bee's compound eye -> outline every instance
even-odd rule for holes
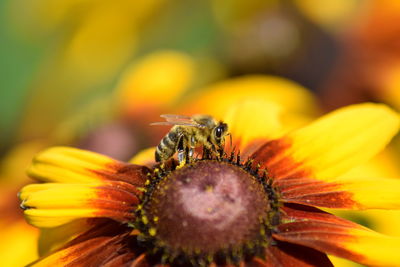
[[[222,135],[224,131],[224,127],[222,126],[218,126],[215,130],[215,134],[217,138],[221,138]]]

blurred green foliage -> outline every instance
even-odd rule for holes
[[[1,76],[0,81],[0,153],[10,146],[15,134],[21,114],[23,111],[26,98],[29,93],[29,84],[33,77],[35,70],[43,52],[43,47],[25,42],[18,38],[10,28],[6,10],[6,1],[0,1],[0,72]]]

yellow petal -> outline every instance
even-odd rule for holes
[[[297,203],[307,205],[331,208],[348,209],[400,209],[400,179],[368,178],[351,179],[349,178],[338,178],[337,181],[326,182],[309,178],[301,178],[293,179],[280,179],[273,184],[278,187],[281,194],[281,200],[284,202]]]
[[[400,228],[398,227],[400,224],[400,210],[363,210],[359,211],[355,210],[341,210],[327,209],[329,212],[341,217],[346,218],[350,220],[364,225],[373,230],[383,234],[392,236],[396,236],[400,237]]]
[[[348,240],[342,243],[345,249],[363,255],[365,259],[361,263],[372,266],[383,266],[387,267],[392,266],[398,266],[400,259],[400,238],[383,235],[372,231],[367,231],[359,229],[354,229],[349,233],[356,238],[353,240]]]
[[[61,225],[57,227],[47,228],[42,228],[39,239],[39,255],[42,256],[49,253],[49,252],[57,250],[76,237],[80,234],[88,230],[93,224],[92,220],[86,219],[78,219],[65,224]]]
[[[14,267],[25,266],[34,260],[38,258],[37,251],[37,241],[39,234],[39,230],[29,225],[21,218],[20,220],[13,221],[12,224],[5,225],[1,225],[1,236],[0,249],[1,265],[3,266]]]
[[[357,205],[361,209],[400,209],[400,179],[385,179],[381,178],[373,179],[359,178],[361,179],[340,179],[340,189],[352,194],[351,198]]]
[[[43,228],[47,228],[56,227],[70,222],[82,218],[93,217],[97,210],[95,209],[86,209],[80,208],[82,209],[61,209],[53,210],[31,209],[24,211],[28,223],[37,227]]]
[[[32,164],[28,170],[28,175],[42,181],[68,183],[78,183],[97,182],[105,180],[115,180],[126,181],[135,184],[141,184],[146,178],[147,168],[142,166],[124,163],[93,152],[67,147],[52,147],[38,154],[34,159]]]
[[[91,170],[105,170],[110,169],[113,164],[117,164],[118,162],[105,156],[95,153],[69,147],[52,147],[38,154],[34,159],[32,164],[28,170],[28,174],[33,177],[43,181],[68,182],[80,181],[85,182],[100,180],[99,177],[94,174]]]
[[[141,165],[146,166],[153,166],[151,165],[155,164],[155,153],[156,147],[152,147],[145,149],[136,154],[129,162],[133,164]]]
[[[306,166],[310,166],[317,177],[337,177],[352,168],[360,164],[365,162],[374,156],[386,146],[398,131],[399,127],[399,115],[395,112],[384,105],[372,104],[361,104],[340,109],[318,120],[310,125],[299,130],[287,137],[293,141],[292,155],[295,160],[301,162],[306,162]]]
[[[340,177],[345,178],[355,178],[359,177],[366,178],[374,178],[379,177],[384,178],[399,179],[400,175],[400,166],[397,164],[398,160],[398,155],[396,150],[395,150],[393,145],[390,145],[383,151],[364,164],[362,164],[352,169]]]
[[[330,255],[328,255],[329,258],[333,265],[333,266],[338,267],[361,267],[360,264],[358,264],[349,260],[334,256]]]
[[[110,181],[111,182],[80,184],[66,184],[50,183],[29,185],[24,187],[20,193],[20,197],[26,218],[29,223],[38,227],[53,227],[70,222],[73,220],[81,218],[101,217],[110,218],[119,221],[125,222],[130,221],[134,218],[134,213],[136,206],[139,202],[140,191],[133,186],[127,183]]]
[[[311,177],[327,181],[332,180],[348,171],[354,167],[369,160],[387,145],[399,129],[399,118],[398,114],[386,106],[377,104],[371,104],[367,103],[343,108],[329,114],[304,127],[276,140],[266,144],[253,154],[253,157],[277,179],[293,177],[294,178]]]
[[[271,140],[280,136],[283,129],[281,123],[280,117],[282,108],[275,103],[260,99],[249,99],[245,100],[241,100],[231,106],[227,111],[223,119],[223,121],[227,123],[229,128],[228,131],[232,135],[233,143],[236,149],[242,151],[252,143],[256,142],[261,143],[267,140]]]
[[[112,221],[99,221],[91,226],[88,230],[82,233],[74,240],[66,244],[63,248],[40,259],[32,264],[32,266],[92,266],[115,265],[116,261],[120,264],[123,263],[119,260],[123,257],[125,263],[135,258],[135,254],[127,247],[126,238],[132,230],[131,228]]]
[[[259,99],[274,103],[280,106],[285,110],[289,112],[314,115],[317,112],[316,101],[310,92],[294,82],[279,77],[258,75],[245,76],[224,81],[218,83],[202,90],[199,94],[193,96],[192,99],[187,101],[187,105],[181,109],[189,114],[203,113],[207,113],[218,118],[223,118],[228,108],[234,104],[247,99]]]
[[[97,195],[94,189],[98,186],[102,186],[102,183],[92,184],[67,184],[47,183],[42,184],[34,184],[25,186],[20,193],[20,197],[23,202],[21,205],[26,208],[39,208],[48,209],[72,207],[79,207],[85,205],[89,199],[94,199]]]
[[[347,221],[333,218],[334,216],[327,214],[321,216],[316,214],[316,218],[311,218],[307,220],[300,220],[279,225],[278,230],[273,236],[280,240],[310,247],[325,253],[349,259],[353,261],[371,266],[397,266],[400,261],[400,237],[393,237],[380,234],[371,230]],[[329,220],[335,221],[334,223]]]

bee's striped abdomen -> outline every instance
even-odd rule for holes
[[[173,128],[161,141],[157,147],[156,149],[155,156],[156,161],[158,162],[169,159],[169,158],[173,156],[176,151],[176,147],[181,136],[182,135],[178,133],[181,132],[177,129],[179,128]]]

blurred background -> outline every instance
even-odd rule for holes
[[[69,145],[103,153],[121,160],[128,160],[141,149],[157,144],[162,132],[147,125],[158,120],[159,114],[170,113],[189,114],[197,99],[224,86],[225,94],[245,79],[248,86],[268,91],[273,84],[269,80],[278,79],[281,83],[273,90],[282,91],[300,88],[308,94],[307,101],[302,97],[291,99],[299,108],[295,111],[307,116],[304,122],[333,109],[349,104],[369,101],[386,103],[396,109],[400,109],[400,45],[400,2],[389,0],[233,0],[177,1],[155,0],[140,1],[122,0],[111,1],[101,0],[2,0],[0,4],[0,182],[0,226],[8,227],[23,224],[16,194],[23,184],[30,182],[24,172],[33,155],[43,148],[54,145]],[[400,178],[397,138],[391,147],[370,164],[357,170],[364,175]],[[349,213],[343,215],[383,233],[399,235],[400,214],[377,212],[367,213]],[[11,243],[20,247],[19,255],[30,252],[37,237],[37,231],[24,224],[26,234],[20,237],[7,227]],[[8,253],[10,266],[18,266],[15,255]],[[25,264],[37,256],[33,253],[25,257]],[[0,251],[8,251],[5,246],[0,245]]]

